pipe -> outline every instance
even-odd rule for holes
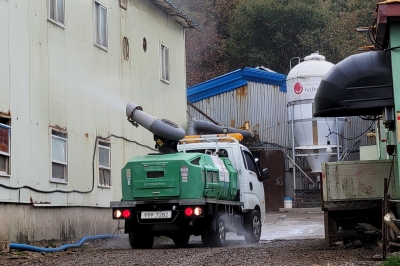
[[[216,121],[214,120],[209,116],[201,110],[196,106],[188,101],[187,100],[187,104],[197,111],[198,112],[208,119],[216,125],[221,125]]]
[[[195,130],[196,129],[208,132],[206,133],[218,134],[222,134],[224,133],[223,129],[225,128],[229,131],[226,133],[238,133],[242,134],[244,138],[250,138],[255,136],[252,132],[246,130],[242,130],[231,127],[218,126],[210,122],[192,119],[195,126]]]
[[[296,164],[294,160],[291,159],[289,155],[287,155],[284,149],[281,149],[281,150],[286,157],[292,162],[293,166],[299,167],[297,168],[312,182],[314,186],[316,185],[314,181],[302,170],[300,166]]]
[[[77,248],[83,245],[83,243],[89,240],[104,239],[112,238],[116,238],[116,236],[112,235],[97,235],[95,236],[88,236],[84,237],[74,244],[66,244],[61,246],[57,248],[43,248],[25,244],[11,243],[10,244],[10,249],[16,249],[29,251],[38,252],[44,252],[48,253],[57,252],[65,250],[69,248]]]
[[[197,134],[196,131],[195,125],[193,121],[193,119],[190,119],[187,126],[186,131],[186,135],[195,135]]]
[[[314,117],[336,117],[347,116],[370,115],[381,115],[383,107],[394,106],[393,86],[390,53],[386,51],[373,51],[350,56],[335,65],[323,78],[319,86],[314,99]]]
[[[126,114],[129,120],[132,124],[136,126],[140,125],[156,135],[165,139],[177,141],[183,139],[185,135],[185,130],[177,125],[177,124],[169,120],[165,119],[158,119],[144,112],[141,106],[136,105],[135,103],[129,102],[126,107]]]
[[[292,140],[292,160],[295,161],[295,145],[294,128],[294,104],[292,104],[291,113],[291,122]],[[295,193],[296,187],[296,170],[294,164],[293,166],[293,191],[294,189],[293,193]]]
[[[339,161],[340,155],[340,151],[339,138],[339,121],[337,117],[335,118],[336,124],[336,131],[338,134],[336,134],[336,138],[337,150],[336,149],[337,155],[337,161]]]

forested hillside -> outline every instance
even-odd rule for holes
[[[357,47],[371,44],[366,33],[356,33],[353,28],[360,26],[370,26],[373,22],[377,0],[283,0],[279,1],[267,0],[204,0],[200,1],[186,0],[172,0],[182,11],[188,15],[198,24],[197,29],[186,30],[187,76],[187,85],[191,86],[220,75],[244,67],[264,66],[280,73],[287,74],[290,69],[290,59],[296,57],[303,58],[313,52],[317,51],[325,56],[328,61],[336,63],[350,55],[357,53]]]

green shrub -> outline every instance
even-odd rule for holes
[[[383,262],[382,266],[399,266],[400,264],[400,257],[394,256],[389,256],[391,257],[387,257],[387,259]]]

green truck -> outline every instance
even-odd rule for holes
[[[171,238],[176,245],[187,245],[191,235],[200,236],[205,246],[222,246],[225,242],[227,232],[234,232],[243,236],[247,242],[254,243],[260,240],[262,223],[265,215],[265,203],[263,181],[268,179],[268,170],[264,168],[260,171],[256,161],[249,150],[238,142],[242,139],[240,134],[228,134],[189,136],[184,136],[183,130],[174,123],[165,119],[159,120],[143,112],[142,108],[132,103],[127,103],[127,119],[135,125],[142,125],[153,133],[156,146],[160,152],[132,158],[121,171],[122,200],[110,204],[113,214],[113,219],[121,219],[125,221],[125,233],[129,234],[129,240],[132,248],[152,248],[155,237],[164,236]]]

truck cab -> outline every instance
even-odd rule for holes
[[[264,169],[260,170],[253,156],[248,148],[239,143],[241,136],[240,134],[229,134],[225,136],[222,134],[214,135],[190,136],[189,138],[182,140],[178,146],[178,151],[183,152],[194,152],[214,154],[220,157],[226,157],[231,161],[233,166],[238,173],[239,193],[239,201],[243,203],[242,207],[243,211],[253,210],[257,208],[260,208],[261,220],[263,221],[265,217],[265,199],[263,183],[262,182],[268,178],[268,170]],[[232,140],[231,142],[227,142],[228,138]]]

